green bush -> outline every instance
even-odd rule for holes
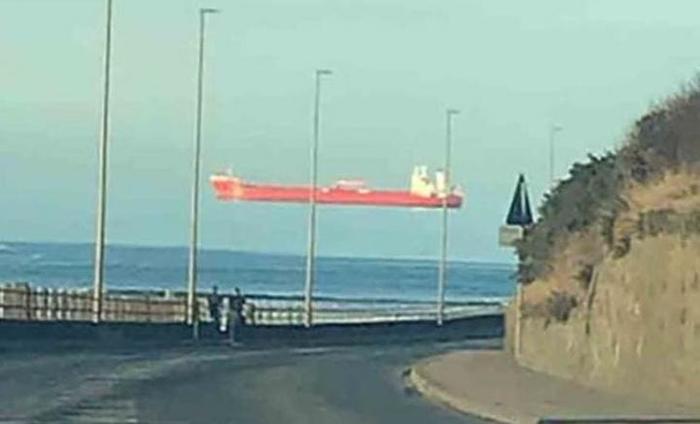
[[[554,291],[547,299],[546,306],[547,318],[552,318],[559,322],[564,322],[568,321],[572,310],[578,306],[578,302],[575,296],[564,292]]]

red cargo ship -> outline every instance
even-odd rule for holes
[[[322,204],[433,208],[442,207],[444,198],[448,208],[458,208],[462,206],[463,195],[459,187],[451,187],[448,193],[445,189],[445,175],[441,172],[436,173],[435,183],[428,176],[427,166],[415,167],[411,180],[410,190],[377,190],[367,187],[362,180],[340,180],[335,185],[328,187],[317,187],[315,195],[317,203]],[[209,178],[218,199],[226,201],[250,201],[304,203],[310,203],[311,190],[309,186],[289,186],[249,183],[229,173],[214,174]]]

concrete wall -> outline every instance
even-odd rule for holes
[[[440,327],[428,322],[414,322],[318,325],[311,328],[300,326],[253,326],[243,327],[240,332],[242,344],[246,346],[307,346],[421,342],[458,341],[471,338],[498,338],[503,336],[503,315],[486,315],[449,321]],[[98,325],[84,322],[66,322],[11,320],[0,320],[0,349],[54,349],[91,346],[100,347],[139,345],[174,345],[191,344],[192,331],[190,327],[182,324],[130,323],[102,323]],[[200,328],[200,343],[219,343],[228,341],[228,334],[219,332],[212,324],[202,324]]]
[[[443,326],[437,327],[434,322],[419,321],[411,322],[394,322],[355,324],[327,324],[306,328],[302,326],[257,326],[244,328],[243,341],[249,344],[259,344],[268,345],[275,344],[308,346],[313,345],[382,344],[397,344],[401,343],[461,341],[467,339],[502,338],[504,333],[502,314],[496,314],[457,319],[445,322]]]
[[[620,259],[607,258],[597,267],[598,275],[590,289],[589,303],[585,298],[573,311],[567,322],[533,316],[524,318],[522,324],[522,353],[518,360],[529,368],[573,380],[583,384],[612,391],[700,406],[700,236],[659,235],[633,241],[629,253]],[[524,302],[527,302],[528,288],[524,292]]]

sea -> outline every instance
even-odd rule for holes
[[[314,295],[321,299],[343,302],[383,302],[403,305],[435,302],[438,262],[434,259],[412,259],[337,257],[318,257]],[[201,249],[199,254],[198,281],[200,291],[210,291],[215,285],[220,292],[229,292],[238,286],[245,295],[298,298],[303,293],[305,274],[305,256],[296,255]],[[0,283],[15,282],[26,282],[36,286],[51,288],[90,288],[92,283],[93,263],[93,244],[1,242],[0,247]],[[186,290],[188,249],[184,247],[149,247],[122,245],[109,245],[106,252],[105,281],[108,289],[166,289],[175,291]],[[511,297],[514,291],[515,264],[449,261],[446,302],[459,304],[502,303]]]

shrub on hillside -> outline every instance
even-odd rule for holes
[[[614,239],[614,226],[618,215],[628,207],[621,196],[623,189],[633,183],[645,184],[669,171],[683,169],[700,170],[700,77],[696,79],[660,105],[654,107],[635,123],[622,149],[599,156],[590,155],[585,163],[577,163],[572,166],[569,177],[556,186],[546,197],[539,209],[539,219],[527,232],[517,247],[520,264],[518,273],[520,282],[526,285],[550,272],[556,245],[563,245],[570,235],[597,226],[610,251],[617,257],[624,256],[629,249],[629,239],[624,243]]]
[[[558,322],[565,322],[569,319],[571,312],[578,304],[576,297],[565,292],[555,291],[547,299],[546,305],[547,317],[555,319]]]

